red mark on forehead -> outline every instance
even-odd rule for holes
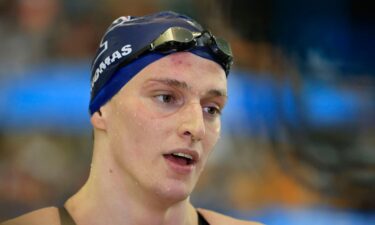
[[[165,65],[167,69],[173,69],[178,70],[183,69],[187,69],[189,70],[195,68],[201,72],[204,70],[205,73],[211,72],[212,73],[218,73],[221,69],[223,73],[223,71],[219,64],[215,62],[201,57],[189,52],[176,52],[178,53],[173,53],[167,56],[166,58],[168,58]]]
[[[192,57],[192,55],[188,54],[185,52],[180,52],[172,54],[170,58],[170,62],[174,65],[179,65],[192,66],[191,60],[193,60]]]
[[[187,57],[189,56],[178,54],[176,54],[171,57],[171,63],[175,65],[182,65],[191,66],[191,64],[187,59],[186,61],[186,57]]]

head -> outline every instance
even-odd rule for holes
[[[159,39],[170,27],[183,27],[187,31],[202,33],[203,29],[194,20],[178,14],[167,12],[140,18],[117,22],[109,28],[103,40],[93,65],[92,84],[92,97],[90,105],[91,119],[94,128],[95,142],[106,151],[95,149],[109,159],[111,168],[107,168],[120,176],[127,189],[131,187],[151,193],[173,201],[179,201],[187,198],[193,189],[206,163],[208,157],[219,137],[221,128],[220,113],[224,107],[227,100],[227,75],[231,61],[230,55],[217,55],[209,44],[217,43],[204,43],[200,46],[196,43],[187,43],[185,47],[180,43],[166,43]],[[134,24],[139,28],[148,25],[151,33],[157,30],[152,38],[150,34],[143,47],[139,44],[139,40],[121,42],[123,36],[119,31],[116,41],[123,47],[106,54],[106,50],[111,49],[109,35],[116,30],[116,26],[125,30],[123,35],[131,36],[134,31]],[[100,66],[107,58],[108,64],[106,68]]]

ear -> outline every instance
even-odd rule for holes
[[[91,116],[90,120],[92,124],[94,127],[94,128],[102,130],[106,130],[107,126],[106,128],[106,121],[102,114],[100,110],[96,112]]]

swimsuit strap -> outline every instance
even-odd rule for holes
[[[60,215],[61,225],[76,225],[76,224],[73,219],[69,213],[66,209],[66,208],[62,206],[63,207],[58,207],[59,213]]]
[[[200,211],[197,211],[198,217],[198,225],[209,225],[209,224],[205,218],[201,215],[202,214],[198,212]]]

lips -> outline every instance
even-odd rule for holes
[[[187,149],[182,149],[178,150],[175,150],[168,153],[164,154],[163,155],[166,160],[171,167],[179,172],[188,172],[192,170],[194,166],[198,161],[199,159],[199,155],[196,151]]]

